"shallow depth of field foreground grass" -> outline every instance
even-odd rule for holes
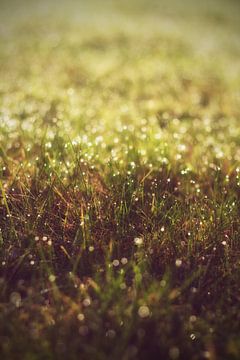
[[[240,221],[240,3],[234,0],[182,1],[175,0],[61,1],[1,1],[0,6],[0,358],[4,360],[75,359],[87,360],[176,359],[240,359],[240,354]]]

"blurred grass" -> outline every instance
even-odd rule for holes
[[[239,359],[239,229],[240,161],[239,88],[240,78],[239,1],[232,1],[147,1],[40,1],[16,1],[1,1],[0,22],[0,242],[1,270],[0,325],[1,359],[56,359],[63,356],[69,359],[103,359],[109,358],[122,359]]]

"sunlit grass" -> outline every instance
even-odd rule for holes
[[[239,331],[239,298],[240,132],[240,97],[239,92],[240,76],[239,7],[237,2],[211,1],[197,5],[190,1],[132,1],[54,2],[37,4],[26,1],[1,2],[0,51],[0,285],[0,351],[2,359],[108,359],[150,359],[238,359],[240,354]]]

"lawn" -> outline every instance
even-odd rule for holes
[[[59,1],[1,0],[0,7],[0,359],[5,360],[50,360],[60,359],[103,360],[107,359],[122,360],[189,360],[238,360],[240,356],[240,60],[240,3],[236,0],[203,0],[199,2],[188,0],[121,0]]]

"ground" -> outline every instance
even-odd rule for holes
[[[2,0],[0,4],[0,349],[1,359],[91,359],[95,360],[114,359],[240,359],[240,294],[239,290],[240,270],[240,216],[240,5],[238,1],[208,0],[197,2],[187,0],[79,1],[75,0],[53,1]]]

